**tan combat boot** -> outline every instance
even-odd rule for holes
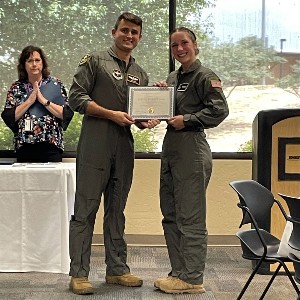
[[[127,274],[119,275],[114,275],[110,276],[108,275],[105,277],[106,281],[106,283],[111,284],[118,284],[123,286],[134,287],[138,287],[142,286],[143,282],[143,280],[142,280],[136,276],[130,273],[125,273]]]
[[[197,294],[204,293],[205,291],[203,284],[198,284],[196,285],[190,284],[178,278],[176,278],[172,280],[165,280],[160,282],[159,285],[160,290],[161,290],[166,293],[175,294],[189,293],[190,294]]]
[[[93,294],[93,288],[87,277],[72,277],[70,283],[69,287],[71,291],[75,294],[83,295],[88,294]]]
[[[154,287],[160,289],[160,283],[167,280],[172,280],[176,278],[177,277],[169,276],[167,277],[163,277],[159,278],[154,281]]]

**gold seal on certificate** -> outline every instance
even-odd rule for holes
[[[155,119],[166,120],[174,116],[174,87],[162,87],[147,86],[143,87],[129,87],[128,112],[128,114],[135,118],[137,120],[142,120]]]

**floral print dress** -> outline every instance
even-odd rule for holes
[[[62,121],[50,113],[40,117],[30,114],[29,109],[17,122],[16,127],[17,129],[14,133],[14,139],[15,149],[19,149],[24,143],[33,144],[43,142],[53,144],[63,151],[64,147]],[[13,83],[8,91],[4,109],[13,109],[25,101],[33,90],[33,87],[30,82],[17,80]],[[43,78],[39,84],[41,86],[46,84],[52,80],[60,86],[61,92],[66,104],[68,103],[68,99],[66,90],[62,82],[54,77],[50,76],[46,78]],[[32,131],[25,131],[25,119],[30,119],[32,123]]]

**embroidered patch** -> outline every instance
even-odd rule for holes
[[[121,71],[117,69],[114,69],[112,75],[116,80],[121,80],[123,77]]]
[[[177,91],[182,92],[186,91],[187,87],[188,89],[189,83],[183,83],[179,85],[177,89]]]
[[[127,74],[127,81],[136,85],[140,85],[140,81],[139,77],[129,74]]]
[[[79,63],[79,66],[84,64],[90,60],[91,56],[88,54],[87,54],[83,56]]]
[[[221,80],[215,79],[213,80],[211,80],[211,86],[215,88],[222,88],[222,85]]]

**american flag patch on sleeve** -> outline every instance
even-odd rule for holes
[[[222,88],[222,85],[221,80],[213,79],[215,80],[211,80],[211,86],[215,88]]]

